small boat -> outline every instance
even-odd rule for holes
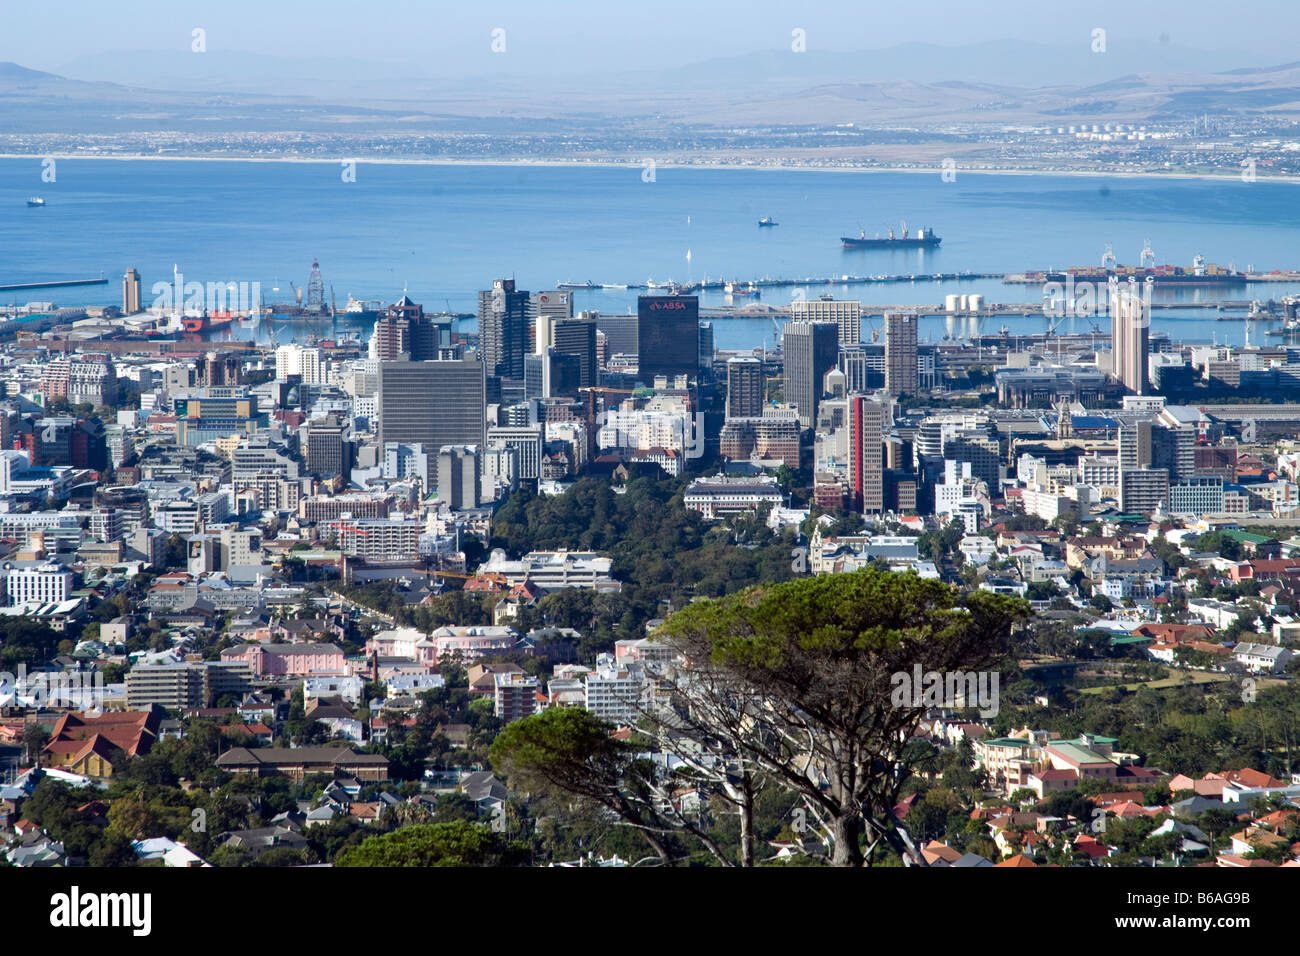
[[[29,198],[26,203],[28,207],[42,207],[46,205],[46,202],[44,198],[38,196]]]
[[[773,227],[779,225],[779,223],[775,222],[772,217],[768,216],[758,220],[758,227]]]

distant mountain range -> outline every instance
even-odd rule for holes
[[[406,64],[339,59],[288,59],[241,53],[84,55],[68,64],[66,76],[0,62],[0,129],[13,133],[82,133],[196,129],[207,132],[312,130],[334,132],[520,129],[562,121],[584,129],[612,120],[643,126],[831,125],[1146,122],[1203,114],[1300,116],[1300,62],[1261,67],[1244,54],[1208,54],[1156,43],[1093,55],[1085,44],[1067,48],[1007,41],[948,48],[918,43],[858,53],[764,51],[668,69],[593,75],[575,67],[546,75],[500,71],[484,77],[423,75]],[[1197,65],[1213,62],[1218,73]]]

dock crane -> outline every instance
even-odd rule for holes
[[[1140,256],[1139,265],[1142,267],[1151,267],[1155,265],[1155,256],[1151,244],[1151,239],[1146,238]]]

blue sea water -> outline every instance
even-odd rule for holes
[[[314,257],[341,308],[348,297],[391,300],[405,290],[428,310],[474,311],[477,291],[497,276],[514,276],[522,289],[547,289],[562,281],[616,282],[950,272],[1007,272],[1097,264],[1108,241],[1122,264],[1135,264],[1148,238],[1160,263],[1189,264],[1197,253],[1218,264],[1263,270],[1300,268],[1300,187],[1281,183],[1109,177],[959,174],[951,183],[934,174],[659,168],[647,183],[640,167],[358,164],[355,182],[345,182],[338,163],[60,159],[54,182],[43,182],[40,158],[0,160],[0,283],[106,276],[109,286],[4,293],[5,302],[52,301],[63,307],[120,302],[120,276],[130,266],[140,270],[147,293],[179,263],[188,281],[261,282],[264,301],[291,301],[290,281],[303,288]],[[976,280],[807,289],[875,304],[940,303],[948,292],[981,293],[987,302],[1040,302],[1042,288]],[[1213,311],[1157,312],[1152,326],[1185,341],[1241,342],[1245,325],[1213,320]],[[901,220],[939,232],[943,246],[929,251],[845,251],[839,236],[881,233]],[[749,348],[774,335],[770,318],[716,319],[715,338],[719,348]],[[1300,286],[1268,283],[1229,290],[1180,290],[1156,293],[1156,302],[1277,297]],[[635,307],[635,289],[576,292],[577,307],[618,314]],[[1015,332],[1043,331],[1042,317],[997,319]],[[938,341],[945,333],[944,318],[926,318],[920,336]],[[763,302],[785,304],[793,289],[764,290]],[[1068,319],[1062,330],[1088,332],[1088,322]],[[720,293],[702,296],[704,307],[731,301]],[[287,325],[271,333],[286,339],[302,333]],[[45,196],[45,208],[25,207],[30,195]],[[265,330],[234,329],[228,334],[264,336]],[[777,219],[776,228],[757,228],[763,215]]]

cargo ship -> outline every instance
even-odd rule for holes
[[[347,304],[344,314],[345,318],[351,320],[371,320],[379,318],[387,312],[387,307],[385,303],[379,300],[358,300],[349,295]]]
[[[46,205],[45,199],[41,197],[32,197],[27,200],[27,207],[42,207]]]
[[[1073,267],[1065,270],[1048,270],[1025,273],[1023,281],[1027,283],[1060,282],[1107,282],[1111,277],[1123,280],[1151,281],[1154,285],[1211,286],[1224,286],[1245,285],[1248,281],[1247,275],[1234,269],[1206,263],[1203,256],[1197,255],[1190,267],[1171,265],[1144,265],[1135,267],[1122,265]]]
[[[929,228],[922,228],[914,235],[910,235],[905,221],[901,225],[901,235],[896,235],[892,227],[888,227],[888,235],[884,237],[877,236],[872,238],[865,237],[865,231],[860,229],[860,237],[840,237],[844,248],[928,248],[937,247],[943,240]]]
[[[761,297],[761,289],[752,281],[747,283],[732,281],[724,282],[724,291],[727,296],[738,296],[757,298]]]
[[[228,311],[208,313],[206,311],[198,315],[185,314],[181,320],[183,330],[187,333],[204,333],[223,327],[232,323],[236,317],[234,313]]]

